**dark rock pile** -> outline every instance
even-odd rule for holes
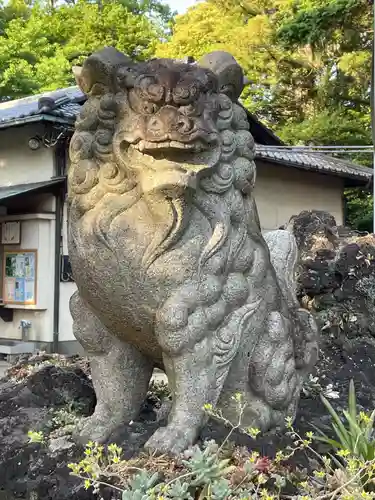
[[[299,297],[303,305],[316,312],[318,320],[322,323],[322,328],[331,330],[338,329],[349,337],[366,336],[373,337],[375,333],[375,265],[375,235],[363,235],[336,226],[335,218],[324,212],[312,211],[302,213],[290,221],[289,228],[295,235],[300,251],[299,280]]]
[[[81,481],[69,477],[67,464],[82,456],[83,449],[69,445],[55,446],[53,451],[43,443],[31,443],[28,436],[28,431],[44,431],[52,421],[54,411],[68,406],[76,409],[82,416],[91,414],[96,403],[95,394],[90,381],[77,360],[42,354],[29,357],[24,355],[9,371],[6,377],[0,384],[0,500],[27,499],[67,499],[75,498],[83,500],[90,498],[82,486]]]
[[[375,408],[375,373],[373,368],[375,361],[375,235],[354,232],[344,227],[338,227],[334,218],[326,212],[314,211],[306,211],[290,220],[288,227],[295,235],[300,252],[300,260],[298,268],[298,292],[300,301],[303,306],[313,311],[321,329],[320,348],[320,360],[317,365],[316,372],[306,385],[306,393],[310,396],[303,400],[300,407],[300,415],[318,423],[323,417],[321,406],[312,404],[311,393],[323,390],[335,398],[334,405],[343,407],[347,405],[347,395],[348,385],[351,378],[355,381],[359,404],[368,409]]]

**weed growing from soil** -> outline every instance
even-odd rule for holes
[[[29,443],[41,443],[41,444],[45,443],[45,438],[42,431],[35,431],[29,430],[28,433]]]
[[[234,424],[223,418],[222,414],[209,405],[205,405],[205,410],[211,417],[221,421],[230,428],[228,434],[221,446],[213,441],[209,441],[200,446],[196,445],[185,452],[181,457],[175,458],[142,454],[136,458],[126,461],[121,458],[122,450],[114,444],[104,447],[92,442],[88,444],[83,460],[69,465],[73,475],[83,479],[86,488],[93,488],[97,493],[102,485],[109,486],[124,500],[236,500],[255,499],[274,500],[278,499],[299,500],[354,500],[375,498],[375,460],[367,460],[353,456],[350,450],[340,449],[335,457],[321,456],[313,447],[314,434],[310,432],[303,437],[298,434],[293,427],[291,418],[286,420],[287,433],[291,439],[291,445],[277,452],[274,458],[265,457],[254,451],[244,448],[235,447],[229,450],[228,444],[234,432],[242,432],[254,440],[260,434],[257,428],[243,428],[242,418],[245,407],[242,396],[237,394],[233,397],[237,404],[238,421]],[[291,458],[301,452],[309,456],[310,471],[291,465]]]
[[[323,403],[327,409],[332,419],[331,428],[332,432],[337,438],[333,439],[319,429],[316,429],[319,435],[314,438],[325,443],[332,447],[336,452],[344,452],[365,462],[375,459],[375,445],[374,430],[375,410],[370,413],[357,411],[357,403],[354,382],[350,381],[349,389],[348,408],[342,412],[342,417],[337,413],[325,397],[321,397]]]

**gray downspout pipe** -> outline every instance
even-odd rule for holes
[[[53,317],[53,353],[59,353],[59,330],[60,308],[60,285],[61,263],[61,244],[63,217],[63,211],[66,188],[64,184],[55,194],[55,244],[54,283],[54,294]],[[66,150],[67,146],[65,141],[64,141],[57,144],[54,148],[53,154],[54,168],[54,175],[58,177],[62,177],[65,175],[66,165]]]

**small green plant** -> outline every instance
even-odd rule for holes
[[[61,408],[52,412],[52,416],[50,424],[50,427],[53,429],[63,428],[67,426],[72,426],[76,425],[79,421],[79,416],[73,411],[69,408]]]
[[[315,436],[315,440],[325,443],[332,447],[335,451],[339,451],[347,453],[354,457],[357,457],[365,461],[372,461],[375,457],[374,421],[375,417],[375,410],[370,414],[363,412],[357,412],[357,405],[355,389],[353,380],[351,380],[349,386],[348,408],[342,412],[343,418],[336,412],[332,406],[324,396],[321,397],[322,401],[332,418],[332,429],[337,439],[331,438],[321,430],[314,426],[315,430],[318,432],[319,436]]]
[[[253,439],[256,439],[260,433],[260,429],[254,427],[244,428],[242,424],[243,415],[247,405],[243,401],[243,397],[241,393],[237,393],[230,398],[236,402],[236,409],[238,420],[235,425],[227,420],[223,415],[221,411],[214,408],[212,404],[205,404],[204,407],[205,412],[211,417],[221,422],[229,428],[230,428],[230,431],[223,444],[222,443],[222,448],[228,442],[232,435],[236,431],[245,434]]]
[[[273,459],[261,455],[246,448],[230,447],[228,442],[230,437],[237,430],[255,439],[259,433],[259,429],[253,428],[244,429],[240,426],[245,408],[242,396],[238,393],[232,397],[237,402],[238,422],[233,424],[223,418],[221,414],[209,404],[205,405],[205,411],[231,428],[221,447],[212,440],[188,449],[181,457],[175,458],[144,454],[126,462],[121,457],[122,449],[112,444],[106,449],[95,443],[89,443],[85,452],[85,458],[79,463],[70,465],[73,474],[83,479],[86,488],[93,487],[98,494],[101,485],[109,486],[121,494],[122,500],[279,500],[283,499],[296,500],[348,500],[375,499],[375,460],[366,460],[352,455],[345,448],[337,451],[340,461],[320,455],[312,446],[314,436],[312,432],[307,433],[305,437],[300,436],[294,428],[292,418],[286,419],[287,434],[291,443],[283,450],[278,451]],[[310,471],[295,466],[291,467],[290,460],[298,452],[302,452],[310,459]],[[355,400],[352,386],[350,394],[351,408]]]
[[[39,432],[30,430],[28,432],[29,443],[44,443],[45,441],[45,439],[43,434],[40,430]]]
[[[149,392],[157,397],[162,400],[165,399],[170,398],[171,394],[170,388],[169,388],[168,384],[161,380],[162,381],[156,381],[152,380],[149,387]]]
[[[220,420],[231,429],[221,446],[213,441],[209,441],[200,446],[196,445],[186,451],[180,459],[149,456],[143,460],[139,458],[129,461],[121,460],[121,449],[112,444],[108,448],[106,457],[104,448],[96,443],[89,443],[85,453],[85,457],[79,464],[69,464],[73,474],[83,479],[86,488],[94,487],[94,491],[99,491],[100,485],[111,485],[106,481],[116,477],[116,486],[112,486],[115,490],[122,491],[122,500],[171,500],[175,499],[186,500],[243,500],[249,498],[272,500],[282,498],[282,490],[286,486],[287,480],[291,481],[288,470],[283,465],[297,450],[309,448],[311,441],[311,434],[305,440],[296,435],[294,446],[289,449],[287,453],[279,452],[273,461],[267,457],[262,457],[256,452],[252,452],[245,449],[228,449],[230,436],[237,430],[254,439],[261,433],[258,428],[240,428],[245,407],[241,394],[235,394],[232,399],[237,403],[238,423],[232,424],[210,405],[205,405],[205,412]],[[287,421],[289,428],[293,433],[292,422]]]
[[[96,483],[104,472],[110,465],[119,463],[122,452],[122,449],[115,444],[111,444],[107,447],[107,451],[105,454],[103,446],[93,442],[89,442],[86,447],[84,454],[85,454],[85,458],[78,463],[72,463],[67,466],[72,470],[72,474],[82,478],[85,480],[85,485],[87,489]]]

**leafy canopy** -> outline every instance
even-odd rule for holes
[[[135,59],[144,59],[152,54],[156,43],[163,35],[172,16],[169,6],[155,0],[122,0],[118,2],[105,0],[97,3],[81,0],[59,4],[44,2],[31,3],[20,0],[11,0],[0,7],[0,27],[2,34],[0,41],[0,100],[15,98],[42,91],[51,90],[73,84],[71,69],[72,65],[79,63],[89,54],[106,45],[113,45]]]
[[[242,66],[250,83],[243,92],[242,99],[247,108],[272,129],[285,143],[305,145],[367,145],[372,143],[371,131],[370,104],[372,36],[372,5],[366,0],[206,0],[189,9],[187,13],[176,18],[172,35],[168,43],[159,44],[156,49],[157,55],[171,57],[193,56],[198,59],[206,52],[214,50],[225,50],[231,52]],[[348,197],[350,221],[356,225],[362,217],[368,218],[372,212],[371,197],[351,193]],[[370,166],[373,158],[369,155],[352,155],[347,159]]]
[[[0,11],[0,100],[11,99],[70,85],[73,81],[71,70],[72,65],[81,63],[86,56],[105,45],[112,45],[139,61],[152,55],[181,58],[190,55],[197,59],[209,51],[220,49],[230,51],[242,66],[250,83],[243,92],[242,98],[245,106],[280,136],[286,143],[321,145],[365,145],[371,143],[370,92],[372,39],[372,5],[368,0],[208,0],[199,2],[183,15],[174,17],[165,0],[3,0]],[[368,217],[371,212],[371,197],[350,193],[349,202],[351,222],[357,225],[362,216]],[[357,155],[349,159],[371,166],[372,158],[367,155]]]

